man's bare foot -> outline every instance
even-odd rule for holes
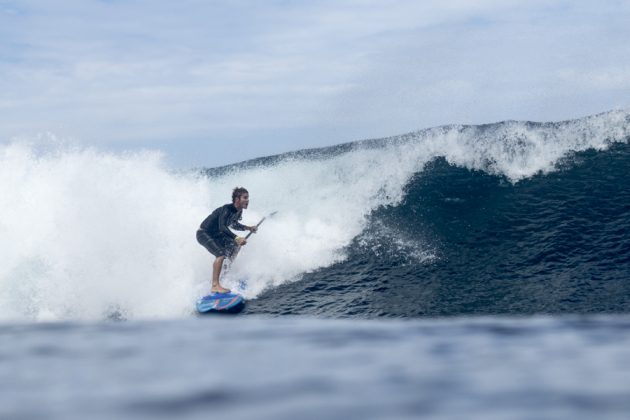
[[[212,287],[211,289],[211,293],[230,293],[231,291],[232,290],[228,289],[218,286],[220,287]]]

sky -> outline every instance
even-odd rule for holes
[[[175,167],[211,167],[289,151],[394,135],[446,124],[477,124],[508,120],[558,121],[630,106],[630,1],[484,0],[399,1],[317,0],[310,1],[108,0],[0,0],[0,145],[22,140],[41,141],[61,140],[113,152],[146,149],[163,151],[166,160]]]

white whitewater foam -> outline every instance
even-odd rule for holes
[[[404,189],[411,177],[437,156],[443,156],[453,164],[503,175],[514,182],[538,173],[552,171],[558,161],[571,152],[594,148],[602,151],[614,141],[627,141],[630,134],[630,115],[622,110],[564,123],[541,125],[513,122],[483,127],[447,126],[376,142],[356,143],[349,151],[325,158],[287,158],[271,165],[232,170],[224,175],[208,178],[195,173],[175,173],[166,167],[157,153],[112,154],[85,148],[59,147],[42,153],[30,144],[16,142],[0,146],[0,319],[98,319],[115,312],[127,318],[184,316],[192,313],[195,298],[208,291],[212,258],[195,240],[195,230],[211,210],[229,201],[232,187],[247,186],[251,196],[250,209],[245,212],[243,223],[252,225],[269,212],[279,210],[244,247],[225,283],[236,288],[239,278],[248,278],[247,298],[256,297],[263,289],[297,279],[303,274],[345,259],[344,249],[364,230],[369,214],[379,206],[394,205],[404,199]],[[424,261],[432,258],[429,246],[404,242],[400,249],[413,249]]]
[[[423,148],[425,153],[432,157],[439,156],[445,157],[449,163],[471,169],[483,170],[493,174],[502,175],[515,182],[539,173],[548,173],[555,170],[557,162],[571,152],[577,152],[589,149],[606,150],[613,142],[627,142],[630,135],[630,112],[619,110],[559,123],[537,124],[513,121],[486,126],[449,126],[426,130],[407,136],[416,147]]]
[[[144,153],[117,156],[92,150],[69,149],[38,155],[31,146],[24,143],[0,147],[0,256],[0,318],[58,319],[63,318],[100,318],[109,312],[120,311],[126,316],[165,316],[190,312],[190,300],[195,297],[194,278],[199,277],[204,255],[194,240],[194,231],[213,200],[206,180],[174,175],[165,170],[158,154]]]

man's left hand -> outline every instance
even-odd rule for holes
[[[250,226],[247,228],[251,231],[249,232],[256,233],[257,231],[257,227],[255,226]]]

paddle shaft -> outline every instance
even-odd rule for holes
[[[264,222],[266,218],[270,217],[277,213],[278,212],[274,212],[270,214],[269,215],[264,217],[256,224],[256,228],[257,228]],[[250,231],[245,237],[245,239],[247,239],[255,232]]]
[[[258,228],[267,218],[271,217],[277,213],[277,211],[275,211],[264,217],[256,224],[256,228]],[[232,256],[229,260],[232,262],[234,261],[240,251],[241,247],[242,246],[237,246],[237,247]],[[245,237],[246,241],[254,232],[250,231]]]

